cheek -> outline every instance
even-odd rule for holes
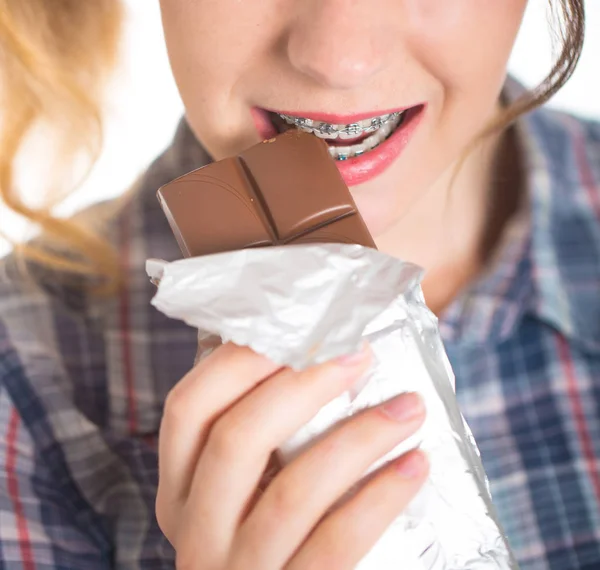
[[[200,0],[193,2],[185,0],[161,0],[162,19],[166,42],[174,74],[178,82],[183,83],[194,81],[205,88],[217,87],[229,77],[235,77],[237,70],[242,68],[253,51],[246,28],[252,25],[253,14],[249,7],[249,3],[230,0]],[[236,14],[233,19],[230,14]]]
[[[428,93],[428,118],[418,132],[401,160],[380,178],[365,186],[362,192],[354,196],[373,234],[381,235],[418,200],[429,187],[450,170],[465,148],[483,128],[497,108],[498,96],[505,79],[507,62],[525,9],[526,0],[404,0],[402,34],[403,47],[417,71],[409,79],[419,84],[432,86]],[[399,180],[403,181],[401,191],[397,190]]]
[[[527,0],[431,0],[406,0],[407,19],[405,33],[414,59],[419,62],[428,76],[435,78],[437,89],[430,102],[433,127],[428,147],[431,161],[439,160],[443,164],[454,161],[466,145],[477,136],[497,110],[498,98],[505,80],[507,63],[527,4]]]
[[[247,106],[244,100],[244,79],[254,74],[253,70],[264,58],[264,54],[272,42],[282,16],[281,0],[263,0],[256,2],[236,0],[161,0],[163,27],[172,70],[186,109],[186,114],[195,132],[214,156],[221,157],[231,152],[231,148],[247,146],[246,142],[235,140],[238,135],[239,124],[247,120]],[[223,139],[228,141],[228,148],[221,148]]]
[[[405,0],[406,18],[406,30],[413,55],[429,73],[439,81],[448,94],[473,90],[499,89],[503,81],[507,62],[526,7],[527,0],[409,0]]]

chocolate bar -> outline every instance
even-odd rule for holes
[[[350,243],[375,248],[373,240],[324,142],[310,134],[293,130],[254,146],[237,156],[213,163],[181,177],[162,187],[158,192],[159,200],[184,256],[189,257],[247,248],[291,244],[326,243]]]

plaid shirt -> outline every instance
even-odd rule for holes
[[[11,275],[10,263],[3,264],[0,292],[0,569],[47,570],[174,569],[174,552],[157,527],[154,512],[157,472],[156,437],[166,394],[194,361],[196,332],[154,311],[149,304],[154,291],[143,270],[146,257],[179,258],[178,249],[155,197],[157,187],[209,160],[183,122],[171,147],[150,168],[114,218],[110,229],[129,280],[115,299],[93,301],[80,285],[47,279],[43,288],[33,289]],[[600,562],[600,126],[554,112],[537,110],[516,125],[528,171],[527,204],[508,228],[486,273],[448,311],[440,325],[456,373],[458,398],[480,447],[500,516],[523,570],[598,570]],[[113,204],[95,206],[87,215],[100,215]]]

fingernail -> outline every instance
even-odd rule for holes
[[[337,358],[336,361],[339,364],[343,366],[356,366],[363,363],[369,353],[368,343],[365,342],[361,347],[358,352],[342,356]]]
[[[395,462],[395,468],[399,475],[407,479],[415,479],[422,475],[425,469],[426,463],[426,458],[423,452],[417,450],[409,452]]]
[[[380,410],[388,417],[396,421],[403,422],[413,419],[421,414],[424,408],[422,399],[418,393],[405,393],[387,402],[380,407]]]

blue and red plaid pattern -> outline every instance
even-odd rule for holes
[[[116,298],[102,301],[90,298],[79,285],[50,279],[42,289],[29,287],[12,273],[10,261],[0,268],[0,570],[174,569],[174,553],[158,528],[154,514],[157,473],[156,437],[166,394],[194,361],[197,334],[181,323],[169,320],[150,306],[153,289],[144,272],[145,258],[178,259],[178,249],[154,195],[159,186],[209,160],[183,122],[171,147],[149,169],[130,196],[120,204],[110,229],[129,280]],[[454,303],[440,323],[457,379],[458,399],[480,446],[498,511],[523,570],[600,570],[600,125],[542,109],[516,124],[528,171],[527,197],[523,209],[506,231],[496,255],[485,274]],[[87,215],[103,215],[114,203],[94,207]]]

